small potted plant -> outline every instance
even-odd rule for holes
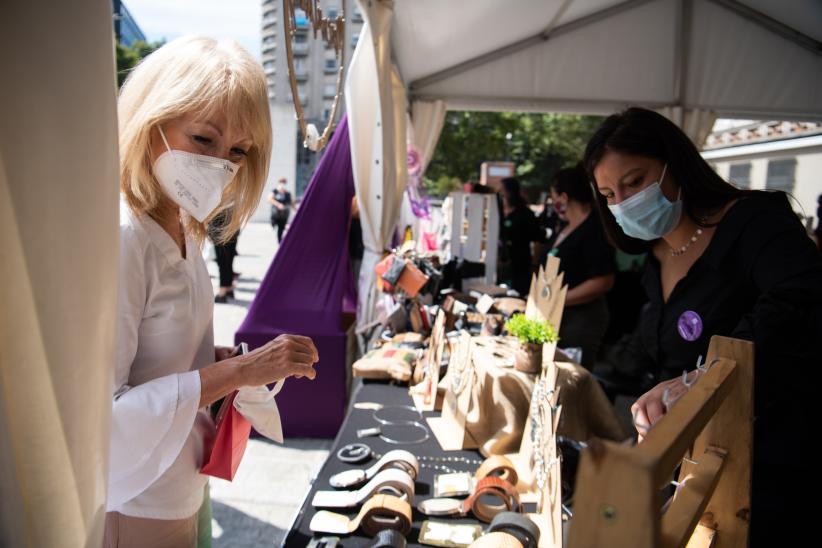
[[[515,361],[516,370],[529,373],[540,373],[542,364],[543,348],[545,344],[551,345],[549,352],[553,356],[559,338],[556,330],[548,321],[533,319],[528,319],[522,314],[515,314],[506,322],[505,327],[509,334],[517,338],[520,343],[520,354]]]

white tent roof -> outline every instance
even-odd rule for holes
[[[444,99],[450,109],[565,111],[607,114],[632,103],[654,108],[675,107],[713,111],[718,116],[763,119],[822,119],[822,2],[815,0],[430,0],[395,0],[392,27],[392,53],[412,99]]]

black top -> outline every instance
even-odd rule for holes
[[[288,216],[289,212],[289,208],[292,203],[292,198],[290,193],[286,190],[281,192],[275,188],[272,191],[275,200],[276,200],[285,206],[285,208],[281,210],[272,204],[271,208],[271,212],[273,216]]]
[[[531,253],[530,242],[543,240],[543,236],[536,217],[528,207],[519,207],[504,217],[501,228],[501,238],[503,246],[504,260],[511,263],[516,268],[524,268],[530,271],[531,261]]]
[[[711,335],[721,335],[754,341],[755,347],[754,387],[754,446],[752,527],[772,523],[804,482],[803,474],[810,469],[812,420],[819,387],[817,380],[822,358],[822,257],[811,242],[784,194],[760,192],[741,198],[723,217],[706,249],[672,291],[667,303],[663,303],[659,263],[650,253],[643,280],[650,302],[639,322],[643,346],[658,367],[662,379],[675,377],[685,370],[694,370],[698,355],[706,356]]]
[[[615,250],[607,241],[598,214],[592,211],[584,221],[578,226],[557,246],[552,245],[559,233],[553,235],[549,244],[553,247],[549,253],[561,259],[560,269],[564,274],[564,281],[571,289],[594,277],[612,274],[616,273]]]

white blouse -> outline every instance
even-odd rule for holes
[[[120,512],[129,516],[158,519],[182,519],[194,515],[201,505],[207,477],[198,473],[203,461],[204,446],[214,437],[214,424],[205,409],[198,409],[200,397],[199,368],[214,362],[212,285],[198,246],[187,237],[185,260],[171,237],[149,215],[135,217],[125,204],[120,205],[120,250],[116,369],[112,389],[113,401],[107,510]]]

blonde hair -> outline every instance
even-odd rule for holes
[[[120,166],[120,189],[129,207],[137,215],[153,213],[161,202],[162,190],[153,175],[150,153],[150,140],[153,128],[189,113],[206,119],[215,110],[224,110],[230,122],[250,133],[253,145],[248,149],[245,162],[233,180],[225,189],[219,207],[202,223],[190,217],[186,229],[199,243],[205,239],[207,222],[223,211],[232,210],[216,237],[220,241],[226,242],[250,219],[258,204],[267,176],[272,143],[271,127],[266,78],[260,64],[245,50],[234,41],[217,41],[209,37],[187,36],[173,40],[148,56],[130,73],[121,90],[118,102]]]

